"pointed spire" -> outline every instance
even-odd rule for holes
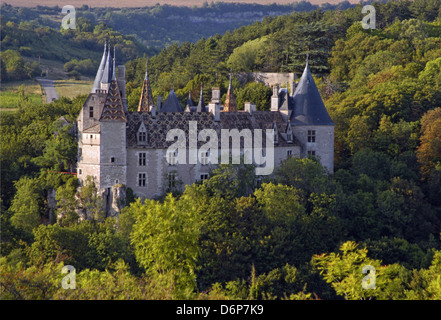
[[[187,105],[185,106],[190,107],[194,107],[194,106],[191,96],[191,90],[189,90],[189,96],[188,94]]]
[[[221,111],[226,112],[237,112],[237,108],[233,91],[232,84],[232,76],[230,72],[229,88],[228,89],[226,98],[223,110]]]
[[[106,84],[110,83],[112,75],[112,66],[110,62],[111,57],[110,46],[109,47],[107,51],[107,55],[105,64],[103,72],[103,77],[102,75],[101,82],[102,84]]]
[[[309,67],[308,56],[307,58],[305,68],[293,96],[294,106],[293,119],[293,123],[299,124],[318,125],[334,125],[334,124],[327,111],[319,92]]]
[[[146,70],[145,77],[143,82],[143,86],[142,86],[140,99],[138,107],[138,112],[148,112],[152,110],[152,108],[155,108],[155,104],[154,104],[152,92],[148,74],[148,63],[146,63]]]
[[[107,41],[106,39],[104,46],[104,50],[102,58],[98,69],[96,75],[93,86],[91,92],[92,93],[94,93],[97,92],[95,91],[100,89],[100,85],[101,79],[103,75],[105,65],[107,58]]]
[[[201,86],[199,102],[197,108],[197,112],[205,112],[207,111],[206,108],[203,97],[203,85],[201,82]]]

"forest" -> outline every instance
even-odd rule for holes
[[[109,300],[123,299],[352,300],[441,300],[441,0],[375,2],[377,29],[362,29],[361,5],[343,10],[320,10],[265,18],[250,25],[193,42],[171,45],[152,56],[140,56],[126,62],[129,108],[136,108],[147,59],[154,96],[166,96],[173,85],[182,100],[190,90],[196,97],[202,81],[207,101],[212,86],[219,86],[225,94],[230,72],[302,72],[307,54],[311,68],[329,113],[335,124],[335,173],[329,174],[314,157],[289,159],[265,179],[256,178],[252,165],[222,165],[210,173],[209,179],[155,200],[142,201],[129,193],[119,218],[104,217],[99,191],[91,180],[78,190],[78,179],[68,172],[76,165],[77,149],[72,127],[86,97],[64,98],[38,107],[32,106],[23,93],[17,112],[1,114],[1,264],[0,291],[2,299]],[[252,98],[260,110],[268,110],[271,90],[259,83],[241,82],[234,75],[233,84],[239,107]],[[61,285],[66,265],[75,266],[77,289],[64,289]],[[88,213],[89,220],[79,220],[78,208]],[[367,276],[376,280],[367,287],[363,285]],[[373,273],[362,272],[367,265]]]
[[[275,3],[267,5],[245,3],[205,2],[202,6],[175,6],[158,4],[139,8],[116,8],[104,7],[96,8],[86,5],[76,8],[77,17],[91,24],[104,24],[112,27],[121,34],[134,36],[138,41],[151,48],[161,49],[174,43],[195,42],[202,38],[224,33],[228,30],[232,31],[242,26],[261,20],[266,16],[276,16],[289,14],[294,11],[299,12],[307,12],[321,8],[325,10],[344,9],[355,6],[346,1],[342,1],[337,4],[314,5],[307,1],[300,1],[284,5]],[[29,22],[54,29],[60,29],[61,13],[61,7],[38,6],[34,8],[14,7],[6,3],[2,7],[2,14],[5,20],[17,23],[24,22]]]

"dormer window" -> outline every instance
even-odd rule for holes
[[[147,130],[144,124],[145,123],[141,123],[141,124],[138,130],[137,135],[137,139],[138,145],[146,145],[147,143]]]
[[[94,107],[93,106],[89,106],[89,117],[92,118],[94,117]]]

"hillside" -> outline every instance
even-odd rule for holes
[[[299,12],[307,12],[320,8],[324,10],[343,9],[353,6],[347,1],[336,4],[313,5],[309,2],[303,1],[286,4],[269,4],[265,5],[245,3],[227,3],[219,2],[192,7],[188,6],[153,5],[135,8],[126,8],[111,7],[101,8],[85,5],[76,7],[76,15],[89,23],[95,24],[104,23],[110,26],[116,31],[126,35],[132,35],[147,46],[161,49],[174,43],[195,42],[202,38],[224,33],[228,30],[232,31],[238,27],[251,24],[256,21],[260,21],[266,16],[278,16],[290,14],[294,11]],[[62,16],[60,7],[38,6],[34,8],[22,8],[3,5],[2,12],[6,20],[18,23],[28,21],[36,21],[39,25],[59,29]]]

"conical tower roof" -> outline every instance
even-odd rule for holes
[[[107,40],[104,45],[104,50],[102,58],[98,69],[96,75],[93,86],[91,92],[91,93],[95,93],[97,91],[96,90],[100,89],[100,83],[103,76],[103,74],[107,58]]]
[[[182,112],[184,111],[173,89],[170,92],[170,93],[166,100],[162,106],[160,112]]]
[[[146,64],[146,70],[145,77],[143,83],[140,99],[138,107],[138,112],[149,112],[154,105],[154,102],[151,88],[148,73],[148,64]]]
[[[294,107],[293,118],[291,119],[294,124],[313,125],[334,125],[334,124],[327,111],[319,92],[312,75],[307,61],[303,73],[293,96]]]

